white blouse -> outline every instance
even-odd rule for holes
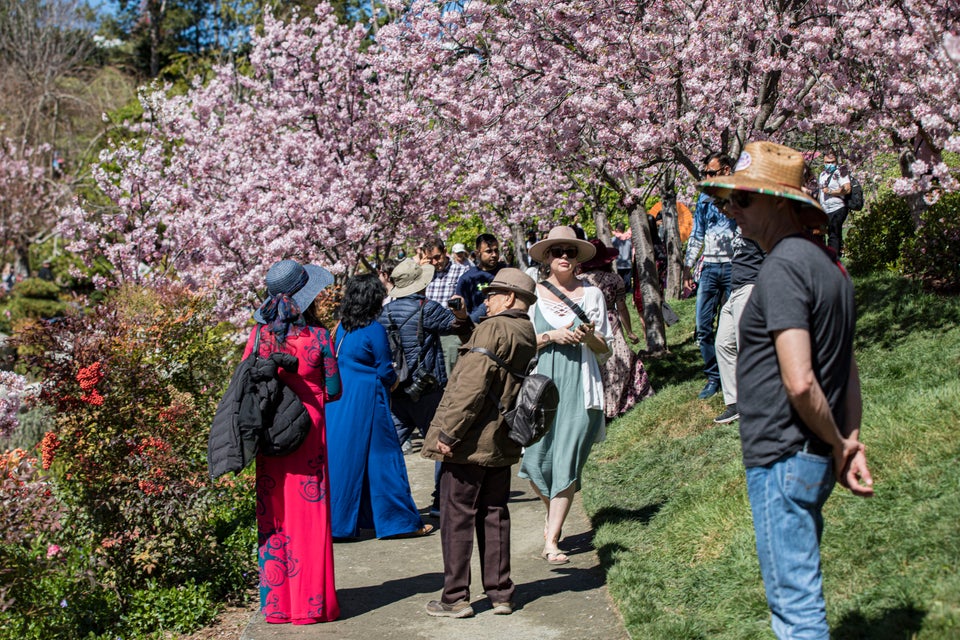
[[[603,387],[599,364],[609,358],[613,335],[607,316],[605,301],[601,290],[581,279],[583,295],[578,298],[571,297],[571,300],[580,306],[595,327],[595,334],[606,343],[608,350],[605,354],[596,354],[585,344],[581,344],[581,378],[586,409],[604,410]],[[535,317],[536,309],[551,326],[556,329],[568,327],[577,317],[566,303],[543,299],[539,299],[528,312],[531,318]]]

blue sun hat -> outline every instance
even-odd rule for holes
[[[273,322],[279,315],[300,315],[310,306],[322,290],[334,283],[334,276],[327,270],[320,266],[311,264],[303,265],[294,260],[282,260],[272,265],[264,279],[267,286],[268,297],[254,313],[254,319],[259,323]],[[278,304],[283,297],[290,298],[297,307],[295,314],[291,314],[292,308],[284,313],[277,308],[284,305]]]

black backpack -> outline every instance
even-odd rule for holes
[[[388,342],[391,353],[392,364],[396,373],[401,386],[409,380],[411,372],[406,361],[402,342],[401,338],[400,327],[406,324],[411,318],[407,318],[399,327],[395,322],[392,316],[391,310],[387,307],[387,314],[389,321],[387,332]]]
[[[520,390],[512,409],[506,409],[499,399],[488,390],[488,395],[496,404],[509,428],[508,437],[521,446],[528,447],[542,439],[551,428],[557,413],[559,401],[559,391],[551,378],[545,375],[531,372],[537,361],[531,362],[529,373],[523,374],[514,371],[500,358],[490,350],[480,347],[475,347],[470,350],[487,356],[512,375],[522,379]]]
[[[845,201],[846,207],[849,211],[859,211],[863,209],[864,205],[864,198],[862,186],[858,180],[853,175],[849,175],[851,190],[847,196]]]

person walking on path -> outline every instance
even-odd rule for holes
[[[335,281],[330,272],[316,265],[302,265],[292,260],[283,260],[272,265],[266,276],[268,297],[254,314],[258,327],[250,334],[243,358],[251,354],[259,334],[259,355],[265,358],[276,351],[292,355],[299,361],[296,373],[279,370],[280,378],[302,401],[313,423],[303,443],[292,453],[279,457],[258,455],[256,459],[256,510],[258,530],[261,611],[268,623],[310,624],[336,620],[340,611],[336,594],[330,512],[328,463],[324,414],[325,405],[339,398],[341,391],[339,373],[327,329],[307,323],[309,311],[320,292]]]
[[[857,496],[873,495],[873,483],[859,436],[862,408],[859,376],[853,349],[855,318],[853,286],[841,264],[807,234],[806,228],[823,224],[827,219],[819,204],[801,190],[804,162],[801,153],[770,141],[746,144],[732,176],[719,176],[699,183],[702,190],[726,201],[726,207],[746,237],[755,240],[767,254],[742,315],[738,377],[741,443],[759,561],[774,633],[780,638],[829,639],[823,590],[819,546],[824,524],[821,510],[837,481]]]
[[[733,253],[732,240],[737,223],[721,213],[711,196],[703,192],[698,199],[693,218],[693,230],[690,236],[684,263],[684,288],[690,290],[693,286],[693,276],[691,272],[698,259],[702,257],[702,266],[697,287],[696,308],[696,336],[704,363],[704,372],[707,378],[707,383],[698,395],[699,399],[706,399],[716,394],[720,389],[720,376],[716,358],[714,325],[723,300],[730,295],[730,263]],[[705,157],[703,175],[708,177],[729,175],[732,165],[731,158],[719,153],[712,153]]]
[[[510,373],[489,355],[474,349],[484,349],[507,364],[511,370],[525,372],[536,353],[536,337],[526,309],[536,301],[535,282],[516,268],[502,268],[485,290],[488,313],[462,348],[462,352],[427,435],[421,456],[441,462],[440,499],[440,524],[444,569],[444,587],[440,599],[428,602],[426,609],[430,616],[462,618],[475,615],[470,603],[470,567],[475,529],[479,548],[482,584],[495,614],[508,615],[513,612],[515,586],[510,576],[510,516],[507,504],[510,492],[511,466],[519,461],[522,448],[508,437],[508,428],[495,400],[505,407],[513,406],[520,389],[520,379]]]
[[[390,411],[389,392],[397,384],[397,375],[393,368],[386,330],[377,321],[386,291],[376,275],[371,273],[354,276],[347,281],[341,306],[341,321],[334,333],[334,347],[344,390],[341,400],[327,407],[327,433],[331,494],[332,534],[334,538],[356,538],[360,528],[373,528],[379,538],[426,535],[433,531],[433,525],[423,524],[412,496],[405,463]]]
[[[530,254],[536,261],[550,265],[550,276],[536,287],[538,299],[530,313],[537,334],[539,355],[536,371],[552,378],[560,391],[560,403],[554,426],[543,439],[525,450],[519,474],[528,481],[547,509],[542,557],[550,564],[565,564],[570,560],[558,547],[562,528],[575,493],[580,487],[581,472],[594,443],[605,438],[604,395],[598,358],[608,358],[613,338],[602,292],[597,288],[583,282],[576,276],[577,265],[595,256],[595,248],[590,242],[578,239],[571,227],[560,226],[552,228],[547,237],[531,247]]]
[[[744,306],[748,301],[765,254],[754,241],[743,237],[738,228],[733,241],[734,253],[731,262],[731,294],[720,310],[715,345],[717,361],[725,407],[724,411],[713,420],[718,424],[727,424],[740,418],[737,403],[736,365],[740,339],[739,330],[740,320]]]

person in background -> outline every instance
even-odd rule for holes
[[[738,228],[733,242],[734,252],[731,262],[731,293],[720,312],[715,343],[716,354],[725,408],[713,421],[718,424],[727,424],[740,418],[737,403],[738,390],[736,380],[737,357],[740,340],[739,326],[743,310],[749,298],[765,254],[754,241],[744,237]]]
[[[268,623],[310,624],[335,620],[340,612],[335,587],[330,511],[330,494],[325,425],[325,405],[340,397],[341,382],[327,328],[310,324],[307,319],[318,295],[335,281],[330,272],[316,265],[302,265],[293,260],[283,260],[272,265],[266,276],[268,297],[254,314],[257,325],[248,339],[244,359],[252,352],[259,333],[259,356],[266,358],[275,351],[290,354],[299,359],[296,373],[280,370],[280,377],[300,398],[313,422],[305,441],[293,452],[282,457],[256,456],[256,492],[260,582],[260,607]]]
[[[524,450],[519,476],[529,480],[534,491],[543,502],[547,510],[544,531],[544,546],[541,557],[552,565],[567,564],[570,558],[558,548],[562,527],[569,511],[572,498],[580,486],[581,472],[594,443],[605,438],[604,399],[600,360],[609,356],[612,336],[602,291],[578,279],[576,273],[577,265],[594,257],[595,249],[591,243],[578,239],[570,226],[557,226],[550,230],[548,236],[531,247],[530,255],[539,262],[549,264],[550,276],[537,285],[538,300],[529,313],[536,329],[539,355],[536,371],[552,378],[561,395],[555,424],[542,440]],[[560,293],[579,309],[579,313],[555,291]],[[579,317],[584,314],[589,323]]]
[[[54,274],[53,274],[51,262],[49,260],[45,260],[42,264],[41,268],[37,271],[37,277],[41,279],[49,282],[53,282],[55,278]]]
[[[390,410],[390,392],[397,383],[386,331],[377,319],[381,311],[385,290],[375,274],[355,275],[347,281],[341,305],[341,321],[334,333],[334,347],[344,390],[342,400],[327,407],[327,431],[331,492],[332,532],[334,538],[354,538],[360,528],[373,528],[379,538],[429,535],[434,526],[422,522],[412,496],[406,468]]]
[[[466,310],[474,324],[478,323],[480,317],[486,315],[483,290],[495,276],[500,269],[506,266],[500,259],[500,246],[498,240],[491,234],[484,233],[477,236],[475,243],[476,247],[476,265],[461,276],[457,285],[457,294],[463,298]]]
[[[859,441],[862,411],[861,387],[853,345],[856,321],[853,285],[845,270],[826,249],[812,241],[806,230],[827,220],[818,202],[802,191],[803,156],[791,148],[770,142],[747,143],[732,176],[710,177],[699,184],[702,190],[725,201],[725,211],[735,219],[744,237],[754,240],[767,253],[741,317],[741,339],[737,372],[741,443],[758,556],[774,632],[779,639],[805,638],[826,640],[830,637],[822,586],[820,542],[824,524],[822,509],[837,480],[856,496],[871,496],[874,489],[863,446]]]
[[[721,384],[715,349],[715,334],[714,327],[722,302],[730,295],[730,263],[733,253],[732,243],[736,222],[724,216],[717,207],[712,197],[705,193],[700,193],[694,214],[693,226],[684,262],[684,289],[693,289],[692,270],[700,257],[702,261],[696,296],[696,336],[704,363],[704,372],[707,378],[706,384],[698,395],[700,399],[710,398],[720,390]],[[718,153],[711,153],[705,157],[703,175],[707,178],[729,175],[732,168],[732,161],[728,156]]]
[[[618,251],[608,247],[600,239],[590,239],[590,243],[596,248],[596,255],[581,265],[582,280],[598,288],[603,294],[608,319],[613,337],[610,356],[601,366],[604,394],[604,412],[608,420],[622,415],[640,401],[655,394],[640,357],[628,346],[627,337],[634,344],[639,343],[639,337],[633,332],[632,323],[626,303],[626,292],[622,278],[611,271],[612,263],[617,259]]]
[[[842,228],[848,213],[846,202],[846,197],[851,193],[851,183],[848,175],[837,163],[837,155],[835,151],[830,150],[825,152],[823,158],[824,164],[823,169],[818,178],[818,191],[820,204],[827,217],[827,245],[835,252],[838,257],[842,257]]]
[[[616,264],[616,271],[620,275],[624,282],[626,291],[632,291],[632,271],[633,261],[632,230],[626,228],[625,223],[617,223],[613,235],[612,243],[613,247],[617,251]]]
[[[462,266],[467,270],[474,266],[466,247],[463,243],[455,243],[451,249],[451,254],[452,252],[454,262]]]
[[[450,259],[443,242],[439,237],[435,236],[428,239],[422,246],[421,264],[429,264],[434,267],[434,275],[425,292],[427,299],[432,300],[446,308],[463,304],[462,299],[456,298],[456,290],[459,279],[469,268]],[[444,366],[449,377],[458,355],[458,349],[462,342],[457,334],[440,335],[441,348],[444,358]]]
[[[537,350],[534,329],[527,314],[528,306],[536,301],[535,282],[517,269],[503,268],[486,289],[488,315],[481,322],[463,347],[462,352],[428,432],[421,455],[441,462],[440,501],[441,540],[444,566],[444,587],[440,599],[429,602],[425,608],[430,616],[462,618],[474,615],[470,600],[470,567],[475,530],[479,549],[482,585],[496,615],[512,614],[515,586],[510,576],[510,520],[508,507],[511,479],[511,466],[519,461],[522,448],[508,437],[508,429],[495,401],[506,407],[514,405],[522,383],[487,355],[472,349],[485,348],[502,360],[514,371],[526,371]]]

